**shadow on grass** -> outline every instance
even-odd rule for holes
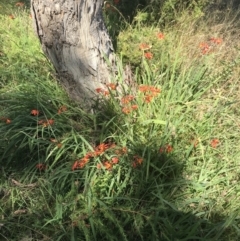
[[[186,240],[192,241],[199,240],[205,241],[222,240],[227,240],[225,235],[234,225],[233,219],[229,224],[227,219],[211,210],[211,218],[207,218],[210,211],[183,212],[187,208],[181,206],[181,201],[186,206],[182,190],[186,187],[191,185],[190,181],[183,179],[184,164],[174,152],[159,152],[159,145],[166,144],[164,139],[155,145],[144,145],[138,140],[132,142],[128,136],[126,145],[129,150],[127,154],[122,156],[120,161],[110,170],[97,169],[96,164],[100,162],[100,157],[91,161],[85,168],[75,171],[71,171],[72,157],[68,158],[77,146],[82,146],[87,139],[86,132],[85,138],[76,136],[76,145],[65,145],[63,149],[65,153],[60,159],[48,158],[52,150],[48,150],[47,145],[52,145],[46,139],[50,137],[47,132],[55,133],[56,139],[60,138],[60,128],[64,133],[66,139],[68,129],[78,132],[69,122],[67,130],[59,124],[52,126],[51,130],[43,130],[48,137],[34,144],[43,146],[43,150],[35,158],[29,158],[36,152],[27,145],[14,147],[18,154],[10,153],[1,159],[1,166],[0,215],[1,240],[22,240],[28,238],[50,240],[84,240],[111,241],[124,240],[133,241],[160,240],[164,241],[173,240],[181,241]],[[108,106],[108,110],[96,113],[96,118],[92,124],[97,120],[97,127],[91,139],[95,139],[95,144],[102,142],[104,138],[114,136],[112,131],[123,124],[120,119],[116,122],[119,113],[115,113]],[[49,169],[36,171],[35,167],[39,162],[43,162],[48,159]],[[136,155],[144,159],[143,163],[133,169],[131,162]],[[34,100],[26,97],[22,103],[23,107],[27,108]],[[56,109],[48,105],[48,112],[53,114]],[[25,130],[28,141],[32,140],[30,133]],[[200,205],[199,200],[191,200],[195,202]],[[28,154],[22,160],[24,153]],[[13,160],[10,164],[8,158]],[[108,153],[109,157],[114,153]],[[56,122],[61,120],[56,118]],[[81,132],[81,137],[85,134]],[[104,132],[108,129],[108,133]],[[19,101],[24,99],[14,100]]]
[[[135,178],[130,178],[131,182],[126,187],[124,193],[118,196],[107,197],[108,190],[106,190],[106,197],[99,197],[91,191],[91,188],[86,186],[89,180],[84,179],[84,172],[71,173],[65,169],[52,170],[51,173],[35,176],[35,180],[26,178],[24,184],[11,183],[11,179],[16,179],[15,174],[11,173],[7,178],[1,173],[2,178],[1,181],[2,186],[0,199],[2,220],[0,221],[1,227],[1,240],[20,240],[25,237],[38,239],[53,240],[88,240],[87,237],[91,240],[127,240],[131,241],[138,240],[187,240],[191,241],[200,240],[204,241],[209,240],[227,240],[223,233],[228,231],[226,222],[223,217],[218,217],[219,222],[208,220],[204,217],[207,213],[187,213],[179,211],[172,196],[176,188],[179,188],[179,184],[184,186],[184,181],[180,177],[173,160],[167,161],[171,166],[171,171],[167,179],[163,174],[161,179],[154,180],[154,174],[152,180],[143,180],[143,170],[138,170],[133,174]],[[7,199],[14,198],[14,192],[19,192],[18,200],[13,200],[14,206],[6,206]],[[35,186],[28,185],[34,181],[39,183]],[[117,175],[117,170],[113,170],[113,174]],[[20,172],[16,168],[15,173]],[[78,188],[74,185],[78,182]],[[10,197],[9,192],[13,192]],[[35,204],[35,207],[30,205]],[[140,184],[139,179],[142,180]]]

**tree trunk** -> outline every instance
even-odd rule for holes
[[[70,97],[88,105],[92,103],[92,99],[96,94],[96,88],[106,88],[105,84],[110,81],[111,74],[115,65],[115,57],[112,43],[105,27],[102,12],[102,0],[31,0],[31,10],[36,32],[38,36],[45,54],[50,60],[55,68],[61,83],[66,89]]]

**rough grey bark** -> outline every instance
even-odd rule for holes
[[[41,43],[43,51],[50,60],[57,71],[59,79],[69,94],[71,98],[86,103],[91,103],[91,99],[96,93],[96,88],[105,88],[105,83],[109,82],[111,74],[111,69],[110,65],[114,67],[115,57],[112,44],[103,21],[102,8],[102,0],[31,0],[31,5],[32,17],[34,22],[36,34],[37,34]],[[108,65],[105,59],[109,60]]]

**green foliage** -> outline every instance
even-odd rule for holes
[[[155,0],[153,1],[149,2],[150,14],[150,19],[148,20],[157,21],[159,20],[160,25],[161,24],[168,24],[174,21],[181,15],[183,11],[187,11],[196,17],[202,16],[204,8],[208,3],[209,5],[209,1],[205,0],[198,0],[194,1],[188,0],[180,0],[182,1],[176,0],[167,0],[161,1]]]
[[[129,2],[130,1],[124,0],[111,0],[109,1],[104,1],[103,9],[103,13],[108,30],[109,33],[113,40],[114,47],[116,48],[117,46],[117,41],[116,39],[121,30],[122,29],[127,26],[133,21],[133,18],[138,8],[143,8],[146,3],[145,0],[133,0]]]
[[[131,25],[125,22],[125,29],[117,29],[118,39],[117,51],[123,61],[119,61],[118,72],[112,79],[112,85],[105,86],[109,93],[99,91],[100,98],[94,111],[86,113],[78,104],[71,101],[54,77],[53,69],[42,53],[32,30],[28,11],[13,7],[0,16],[0,49],[0,144],[0,240],[7,240],[87,240],[91,241],[120,240],[167,240],[210,240],[235,241],[239,236],[239,167],[239,108],[238,104],[239,49],[232,46],[237,44],[226,29],[210,32],[205,21],[196,21],[195,12],[191,15],[176,13],[176,9],[195,9],[191,5],[192,1],[172,1],[161,1],[161,11],[169,14],[169,19],[165,18],[165,22],[175,20],[175,24],[167,24],[159,29],[158,22],[150,27],[149,13],[145,11],[138,11]],[[133,75],[127,78],[123,73],[124,62],[133,66]],[[138,3],[142,7],[147,2],[129,1],[129,15]],[[106,16],[111,23],[112,31],[119,18],[112,12],[115,22],[111,22],[110,13]],[[119,16],[123,18],[120,7],[126,8],[125,2],[119,2]],[[205,1],[195,1],[201,10]],[[9,17],[10,12],[14,14],[15,20]]]
[[[117,52],[122,56],[124,63],[130,63],[134,66],[141,66],[141,63],[144,58],[144,52],[141,45],[146,45],[146,50],[154,53],[154,64],[162,61],[165,63],[167,62],[168,54],[166,51],[166,47],[168,44],[166,39],[159,39],[157,35],[161,33],[158,28],[150,28],[143,26],[140,23],[136,28],[132,29],[132,27],[127,28],[119,34],[118,39],[118,45]],[[163,68],[165,66],[160,66]],[[141,28],[141,33],[140,31]]]

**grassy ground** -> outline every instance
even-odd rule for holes
[[[28,9],[23,6],[15,6],[16,1],[2,1],[0,5],[0,134],[0,240],[24,241],[37,240],[45,241],[50,240],[97,240],[124,240],[203,241],[210,240],[235,241],[240,239],[240,187],[239,182],[240,166],[239,75],[239,12],[230,8],[223,11],[215,9],[204,16],[184,12],[176,16],[176,22],[162,25],[154,24],[148,25],[148,19],[142,12],[138,13],[131,25],[126,24],[117,37],[116,51],[125,63],[131,63],[134,73],[133,88],[127,87],[121,76],[122,68],[119,63],[119,74],[109,86],[109,93],[97,93],[104,96],[104,110],[87,113],[69,99],[54,76],[53,68],[41,52],[40,46],[33,32]],[[116,82],[123,89],[124,96],[120,96],[115,87]]]

